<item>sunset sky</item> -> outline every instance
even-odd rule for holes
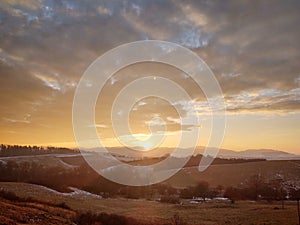
[[[1,0],[0,8],[0,144],[45,145],[75,147],[72,125],[72,106],[75,89],[83,73],[92,62],[107,51],[122,44],[142,40],[162,40],[177,43],[195,52],[206,62],[217,78],[224,94],[227,110],[227,125],[222,147],[235,150],[271,148],[300,154],[300,0],[246,1],[220,1],[198,0],[191,1],[169,0],[98,1],[66,0]],[[112,77],[103,90],[102,99],[96,106],[96,122],[99,135],[107,146],[120,146],[111,128],[110,112],[113,99],[120,89],[136,78],[143,76],[161,76],[173,80],[185,88],[192,97],[192,101],[178,103],[185,114],[198,113],[202,119],[200,124],[203,130],[198,146],[205,145],[208,134],[205,130],[207,109],[203,95],[182,71],[157,63],[141,63],[121,70]],[[152,117],[158,115],[166,122],[168,130],[168,138],[162,147],[173,147],[181,129],[175,109],[162,99],[150,98],[136,103],[130,117],[131,129],[138,137],[149,134],[148,123]],[[197,112],[191,112],[191,105],[197,108]]]

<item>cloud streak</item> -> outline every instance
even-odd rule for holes
[[[48,123],[49,127],[54,124],[71,128],[71,108],[74,91],[81,76],[90,63],[103,53],[121,44],[133,41],[152,39],[157,39],[175,42],[189,48],[205,60],[216,76],[224,93],[228,112],[233,113],[299,113],[300,45],[300,32],[298,28],[300,20],[300,2],[296,0],[287,1],[275,0],[271,3],[267,1],[200,1],[158,0],[148,1],[144,0],[124,1],[39,0],[19,1],[3,0],[0,4],[0,82],[1,96],[0,127],[4,130],[13,123],[16,129],[28,125],[25,115],[30,114],[30,125]],[[198,113],[205,113],[209,110],[203,94],[183,72],[156,65],[156,69],[150,70],[150,66],[145,64],[135,72],[126,69],[115,76],[108,82],[103,99],[103,105],[110,105],[118,90],[137,77],[148,75],[163,76],[172,79],[186,89],[192,97],[192,102],[181,102],[182,109],[187,115],[191,109],[188,105],[198,108]],[[171,107],[163,103],[155,106],[152,101],[142,102],[133,111],[136,133],[144,133],[147,128],[147,123],[156,112],[160,112],[161,116],[169,125],[170,132],[179,130],[178,117]],[[103,117],[98,119],[99,128],[109,128],[109,109],[98,105],[99,110],[104,110]],[[106,135],[111,136],[113,131]],[[186,129],[192,128],[187,125]]]

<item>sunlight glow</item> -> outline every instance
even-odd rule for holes
[[[143,143],[143,146],[144,150],[149,150],[153,148],[153,146],[150,142],[147,142]]]

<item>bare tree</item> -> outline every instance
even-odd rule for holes
[[[203,181],[199,183],[198,184],[195,188],[194,194],[196,197],[200,197],[204,200],[202,201],[205,201],[209,194],[209,184],[206,182]]]
[[[298,221],[299,225],[300,225],[300,208],[299,204],[300,198],[300,187],[296,186],[292,186],[289,191],[290,199],[298,201],[297,202],[297,207],[298,217]]]

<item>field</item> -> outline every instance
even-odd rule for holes
[[[174,186],[181,187],[192,185],[199,181],[206,181],[212,186],[222,185],[225,186],[235,186],[239,185],[247,180],[250,176],[255,174],[259,174],[263,177],[268,178],[273,178],[279,175],[284,177],[287,180],[291,180],[296,183],[300,183],[300,161],[296,160],[278,161],[269,161],[253,162],[233,164],[229,164],[211,165],[208,169],[203,172],[199,172],[197,167],[192,167],[186,168],[171,178],[168,182]]]
[[[86,167],[82,167],[84,160],[78,155],[56,154],[49,155],[4,157],[0,158],[3,177],[2,181],[7,181],[7,178],[15,178],[14,182],[0,182],[0,190],[13,192],[19,197],[25,199],[29,197],[33,199],[26,201],[10,200],[0,198],[0,218],[3,224],[71,224],[81,213],[90,212],[95,214],[104,213],[117,215],[136,220],[141,224],[151,224],[164,225],[169,224],[228,225],[294,225],[298,224],[297,206],[295,201],[285,201],[285,208],[281,210],[281,202],[275,200],[271,203],[264,201],[237,201],[233,204],[229,201],[207,201],[203,203],[193,203],[189,200],[180,199],[180,204],[161,203],[155,195],[147,200],[141,195],[136,199],[125,198],[124,191],[122,195],[116,193],[108,198],[103,198],[99,195],[90,193],[81,189],[87,190],[96,193],[100,193],[99,188],[108,183],[102,180],[98,183],[92,184],[98,176],[86,172]],[[271,179],[283,177],[285,181],[299,186],[300,180],[300,160],[295,160],[261,161],[217,164],[211,165],[205,172],[199,172],[196,166],[187,166],[174,176],[164,182],[167,187],[171,186],[176,187],[178,191],[202,181],[207,181],[212,189],[221,184],[224,188],[231,186],[238,187],[247,183],[247,179],[257,174],[266,179]],[[43,185],[49,185],[48,187],[26,183],[26,178],[31,178],[35,174],[37,181],[41,180]],[[38,176],[34,173],[28,172],[31,165],[35,165],[36,172],[41,172]],[[184,222],[178,223],[174,222],[174,217],[179,217]],[[68,193],[63,193],[58,191],[67,191],[69,186],[76,187],[70,189]],[[69,182],[65,188],[58,187]],[[67,206],[66,208],[56,207],[60,205]],[[62,183],[55,183],[58,179]],[[57,188],[55,190],[47,187]],[[35,183],[33,179],[30,183]],[[95,187],[90,189],[85,187]],[[136,163],[145,163],[141,161]]]
[[[75,216],[75,212],[71,210],[65,209],[59,207],[46,205],[46,204],[37,203],[21,202],[11,201],[0,198],[0,224],[3,225],[26,224],[55,224],[59,225],[64,224],[72,224],[72,220]]]
[[[258,174],[266,178],[273,178],[279,175],[284,177],[287,180],[292,180],[292,181],[300,184],[300,160],[276,160],[272,161],[264,161],[250,162],[227,164],[221,164],[211,165],[208,169],[203,172],[199,172],[197,166],[186,167],[175,175],[165,182],[175,187],[182,188],[194,185],[200,181],[205,181],[214,187],[221,185],[226,187],[239,185],[246,181],[251,175]],[[4,157],[0,158],[0,162],[12,160],[19,163],[26,162],[36,162],[44,167],[59,167],[67,170],[75,168],[81,165],[84,161],[82,157],[75,154],[73,156],[56,154],[57,155],[17,157]],[[146,162],[146,164],[152,164],[152,160]]]
[[[140,221],[151,222],[155,224],[161,224],[170,222],[175,214],[178,214],[181,219],[188,224],[215,225],[271,225],[294,225],[298,224],[297,209],[295,202],[286,202],[285,209],[281,209],[280,202],[269,203],[263,202],[239,201],[234,204],[227,202],[209,202],[196,204],[192,204],[186,201],[181,204],[167,204],[154,201],[141,200],[134,200],[115,198],[104,199],[96,195],[91,195],[85,192],[80,192],[78,189],[71,193],[62,193],[37,185],[18,183],[1,182],[0,189],[8,191],[13,191],[17,196],[24,197],[33,197],[38,200],[57,204],[63,202],[73,210],[78,211],[91,211],[96,213],[107,212],[134,218]],[[0,207],[0,213],[1,217],[12,217],[12,214],[15,213],[14,217],[19,217],[16,215],[31,215],[33,209],[38,215],[40,209],[35,209],[43,206],[25,205],[16,205],[16,210],[12,209],[6,214],[7,208],[13,208],[12,204],[1,200]],[[52,208],[56,213],[50,213],[46,211],[45,215],[53,217],[54,221],[60,221],[59,213],[64,209],[57,210]],[[66,210],[66,215],[72,216],[72,211]],[[31,210],[28,213],[26,207]],[[47,206],[50,210],[51,210],[51,206]]]

